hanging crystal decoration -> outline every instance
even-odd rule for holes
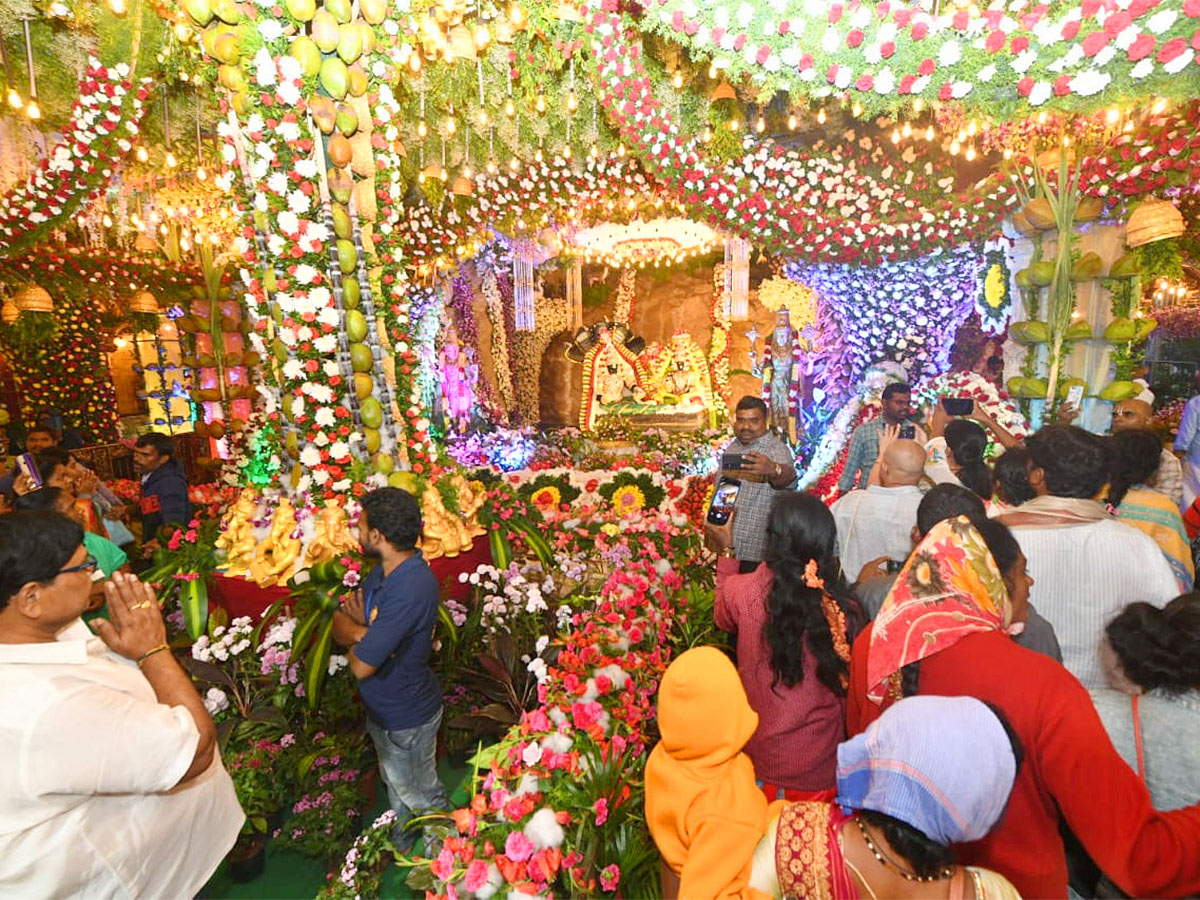
[[[746,321],[749,317],[748,301],[749,287],[749,271],[750,243],[742,238],[728,236],[725,241],[725,290],[726,312],[732,321]]]
[[[566,292],[568,321],[567,326],[571,329],[576,329],[582,326],[583,322],[582,299],[582,261],[577,257],[572,262],[570,266],[566,271]]]
[[[521,238],[514,241],[513,250],[514,323],[517,330],[524,331],[533,331],[535,327],[534,268],[535,243],[531,239]]]

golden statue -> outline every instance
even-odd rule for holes
[[[216,549],[226,549],[226,574],[232,576],[244,575],[249,571],[249,567],[254,555],[256,543],[253,521],[258,504],[258,494],[253,488],[244,488],[233,505],[228,510],[222,520],[221,531],[215,542]]]
[[[256,548],[250,567],[250,577],[261,587],[267,587],[273,584],[284,585],[292,575],[292,571],[301,555],[302,545],[298,537],[294,536],[297,529],[296,514],[289,498],[281,497],[272,520],[270,533]]]
[[[439,491],[432,484],[426,487],[421,497],[423,528],[420,547],[426,559],[434,559],[442,556],[455,557],[471,546],[471,538],[462,520],[445,509]]]
[[[349,527],[347,514],[338,502],[330,501],[320,512],[316,518],[314,536],[306,548],[305,561],[301,567],[306,567],[335,559],[358,551],[359,547],[358,539]]]
[[[468,481],[461,472],[456,472],[450,478],[450,482],[455,488],[458,496],[459,512],[469,538],[473,538],[487,534],[487,529],[479,523],[478,513],[487,498],[482,482],[476,481]]]

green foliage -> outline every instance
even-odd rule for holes
[[[57,319],[53,313],[30,311],[23,311],[11,325],[0,328],[0,337],[7,346],[17,353],[27,353],[49,346],[57,336],[59,327]]]
[[[1145,284],[1153,285],[1158,278],[1175,280],[1183,278],[1182,259],[1178,239],[1163,239],[1146,244],[1136,249]]]

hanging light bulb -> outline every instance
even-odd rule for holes
[[[517,158],[514,155],[509,161],[508,165],[511,172],[516,173],[519,169],[520,164]]]
[[[505,114],[510,118],[515,117],[516,113],[515,106],[511,97],[506,99],[505,108]]]
[[[675,89],[678,90],[683,87],[683,75],[680,70],[676,69],[673,76],[672,82]]]
[[[165,156],[165,165],[169,168],[173,168],[177,165],[177,161],[172,151],[168,150]]]
[[[1152,106],[1152,114],[1157,115],[1163,113],[1167,107],[1168,101],[1164,98],[1159,97]]]
[[[1004,159],[1008,160],[1013,157],[1013,153],[1012,148],[1006,147],[1003,152]]]
[[[498,172],[498,167],[494,157],[489,157],[485,167],[486,170],[489,175],[494,175]]]
[[[452,111],[448,116],[445,122],[445,128],[448,135],[454,135],[457,129],[457,123]]]
[[[932,141],[935,136],[935,131],[933,126],[929,125],[925,132],[925,139],[928,141]]]
[[[201,166],[196,170],[196,175],[197,179],[201,181],[205,181],[207,177],[207,173],[203,166]]]
[[[535,105],[536,111],[540,114],[544,114],[546,110],[546,105],[543,92],[539,91],[536,98]]]
[[[620,142],[617,149],[617,154],[619,158],[624,158],[626,151],[624,144]]]
[[[906,121],[903,126],[901,130],[901,136],[906,139],[910,138],[912,134],[912,128],[910,123]]]
[[[755,125],[755,129],[758,134],[764,133],[766,128],[766,123],[764,117],[760,114],[757,120]]]
[[[419,73],[422,65],[420,53],[416,52],[412,52],[409,57],[409,67],[413,74]]]
[[[543,151],[541,146],[539,145],[535,152],[535,162],[539,163],[543,163]]]
[[[483,51],[490,41],[491,35],[486,25],[481,23],[476,26],[474,33],[474,39],[475,45],[478,51]]]
[[[125,0],[109,0],[109,7],[113,14],[119,16],[123,16],[127,11]]]
[[[420,119],[417,128],[417,134],[420,139],[424,139],[428,133],[427,125],[424,119]]]
[[[825,110],[822,106],[819,110],[816,118],[818,123],[823,125],[827,119],[827,115]]]
[[[176,39],[182,42],[186,42],[191,37],[191,32],[187,25],[181,22],[175,24],[173,29]]]
[[[961,143],[956,139],[951,142],[949,149],[949,152],[953,155],[957,155],[961,149]]]
[[[568,113],[574,114],[578,108],[578,99],[574,91],[572,90],[567,93],[566,106]]]
[[[111,228],[113,224],[113,221],[110,215],[106,213],[103,217],[102,221],[105,228]]]
[[[893,128],[892,132],[890,137],[893,144],[898,144],[901,139],[901,134],[898,128]]]
[[[913,106],[914,113],[919,114],[923,110],[924,106],[924,101],[918,98],[914,101]]]
[[[1114,107],[1106,111],[1106,120],[1109,125],[1114,125],[1120,120],[1120,112],[1119,108]]]
[[[978,130],[978,126],[976,120],[971,120],[967,126],[966,132],[968,136],[973,137],[977,134]]]
[[[599,156],[599,150],[597,145],[593,144],[589,150],[589,158],[596,160]]]
[[[718,75],[718,70],[715,62],[710,64],[707,73],[709,79],[715,80]]]
[[[572,158],[572,148],[570,144],[565,144],[562,151],[562,156],[564,160],[570,161]]]
[[[739,119],[735,118],[730,120],[729,127],[732,132],[737,132],[740,128],[740,124]]]
[[[853,116],[858,117],[862,114],[863,110],[862,104],[856,100],[853,105],[851,110]]]
[[[787,122],[787,126],[790,131],[795,131],[798,126],[798,121],[797,117],[794,112],[790,113]]]
[[[517,3],[513,3],[509,8],[509,19],[514,27],[519,28],[524,23],[525,19],[524,9]]]
[[[139,145],[135,154],[137,160],[144,163],[148,161],[148,152],[145,147]]]
[[[32,97],[25,109],[26,115],[33,120],[39,120],[41,117],[41,110],[36,97]]]
[[[33,120],[41,119],[41,111],[37,101],[36,74],[35,70],[30,32],[30,23],[28,18],[23,18],[22,21],[24,33],[29,81],[29,101],[25,109],[26,115]],[[7,56],[4,65],[7,67]]]
[[[489,116],[486,108],[481,106],[478,111],[477,120],[480,128],[486,128],[489,123]]]
[[[973,143],[967,147],[965,155],[965,159],[969,162],[974,160],[976,157],[976,151]]]
[[[24,102],[19,93],[15,88],[10,86],[7,93],[7,101],[10,107],[14,109],[20,109],[24,106]]]

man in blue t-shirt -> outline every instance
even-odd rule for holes
[[[438,582],[416,545],[422,530],[421,510],[415,496],[388,486],[363,496],[358,535],[364,554],[379,561],[363,581],[361,590],[335,613],[333,637],[350,648],[349,661],[367,711],[366,727],[376,747],[381,772],[397,819],[391,835],[399,851],[409,852],[417,836],[404,830],[417,811],[447,809],[449,800],[436,772],[435,749],[442,714],[441,687],[429,663],[439,600]],[[425,853],[431,852],[427,835]]]

